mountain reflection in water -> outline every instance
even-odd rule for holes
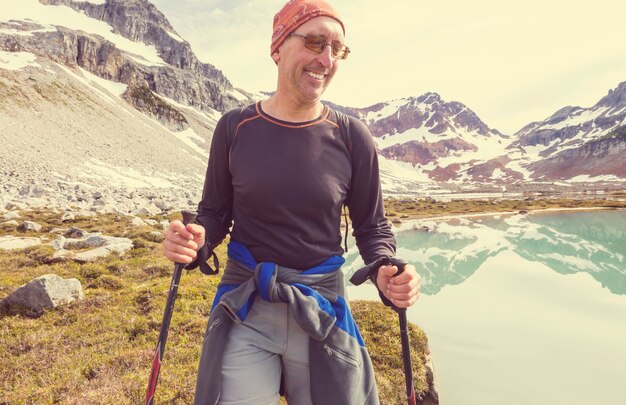
[[[626,211],[621,211],[565,213],[549,212],[524,215],[478,217],[469,219],[459,218],[444,221],[422,220],[415,224],[416,230],[408,230],[397,233],[397,254],[415,264],[422,277],[422,293],[429,295],[437,294],[445,286],[459,284],[473,275],[486,260],[508,249],[529,261],[543,264],[560,274],[587,273],[614,294],[626,295]],[[363,264],[352,248],[347,258],[346,272],[350,273]],[[428,231],[418,230],[422,227],[428,227]]]

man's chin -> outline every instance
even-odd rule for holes
[[[304,98],[309,102],[313,103],[318,102],[320,101],[323,94],[327,87],[323,87],[325,88],[313,89],[303,93]]]

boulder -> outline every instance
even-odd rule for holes
[[[17,211],[10,211],[4,214],[4,219],[7,220],[12,220],[21,218],[21,217]]]
[[[71,212],[66,212],[62,215],[61,220],[62,222],[66,222],[71,221],[75,219],[75,215]]]
[[[38,185],[29,185],[22,187],[19,192],[19,195],[23,197],[30,197],[39,198],[43,197],[46,193],[46,190],[42,187]]]
[[[88,232],[79,228],[75,227],[70,227],[66,232],[65,230],[64,236],[67,238],[81,238],[88,234]]]
[[[158,214],[161,213],[161,209],[158,208],[155,204],[151,203],[149,203],[132,211],[132,214],[138,216],[153,216]]]
[[[4,208],[7,210],[21,210],[25,209],[25,205],[19,203],[13,202],[9,202],[5,204]]]
[[[74,257],[74,252],[64,249],[59,249],[54,252],[52,258],[52,262],[54,263],[63,262]]]
[[[49,243],[55,250],[56,251],[64,249],[66,238],[63,236],[59,236],[58,238],[53,241]]]
[[[154,201],[155,206],[157,207],[163,211],[170,211],[174,209],[174,207],[172,203],[166,202],[162,199],[158,199]]]
[[[62,234],[66,232],[67,230],[67,228],[62,228],[54,227],[48,232],[51,234]]]
[[[34,232],[38,232],[42,230],[42,225],[36,223],[31,221],[25,221],[20,225],[16,228],[20,231],[28,232],[30,231]]]
[[[74,254],[73,259],[78,262],[91,262],[109,255],[112,253],[116,253],[122,255],[126,253],[133,248],[132,242],[130,243],[119,243],[111,245],[104,246],[86,251]]]
[[[40,245],[42,241],[38,238],[30,237],[15,237],[8,235],[0,238],[0,250],[12,250],[23,249],[32,246]]]
[[[145,227],[149,225],[145,222],[145,221],[138,217],[134,216],[131,221],[131,225],[135,227]]]
[[[105,236],[98,234],[87,234],[80,239],[74,238],[70,238],[65,241],[63,248],[68,249],[77,249],[94,248],[102,246],[106,243]]]
[[[132,244],[132,240],[125,238],[109,236],[93,233],[95,234],[86,234],[83,238],[79,239],[67,239],[64,244],[63,248],[68,249],[75,249],[94,248],[119,244]]]
[[[11,226],[16,227],[20,224],[16,221],[14,220],[11,220],[3,222],[3,225],[7,226]]]
[[[78,299],[82,299],[84,296],[81,284],[78,279],[64,279],[57,275],[53,274],[47,274],[36,278],[18,288],[3,301],[10,306],[19,305],[38,312],[46,308],[53,308],[73,302]]]
[[[163,232],[159,231],[153,231],[149,234],[154,238],[150,240],[152,240],[156,242],[161,242],[164,240],[164,236]]]

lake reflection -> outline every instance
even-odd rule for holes
[[[595,212],[549,213],[418,222],[417,227],[428,226],[429,232],[407,230],[397,234],[398,254],[415,264],[423,279],[421,299],[408,312],[410,320],[420,325],[428,334],[442,396],[442,404],[581,404],[626,404],[626,392],[622,387],[626,369],[626,211]],[[374,287],[348,287],[349,299],[365,298],[376,299]],[[354,248],[347,256],[346,268],[349,273],[361,265]]]
[[[495,217],[478,217],[470,219],[452,219],[445,222],[422,220],[415,224],[415,228],[427,227],[428,231],[408,230],[397,233],[398,255],[418,264],[422,279],[422,293],[434,295],[447,285],[459,284],[471,276],[488,259],[507,249],[532,262],[541,263],[562,274],[586,272],[615,294],[626,294],[626,211],[604,211],[603,212],[549,213]],[[346,269],[349,274],[363,264],[352,250],[347,258]]]

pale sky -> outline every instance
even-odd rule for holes
[[[346,43],[352,51],[348,59],[341,62],[338,72],[323,98],[346,106],[365,107],[379,102],[420,95],[430,91],[439,93],[444,100],[463,102],[489,126],[510,135],[530,122],[543,120],[564,106],[571,105],[590,107],[626,78],[626,0],[387,0],[330,0],[343,17],[346,28]],[[276,67],[268,56],[273,16],[287,0],[151,0],[171,22],[177,32],[189,42],[200,59],[218,67],[235,86],[249,91],[274,90],[276,83]]]

